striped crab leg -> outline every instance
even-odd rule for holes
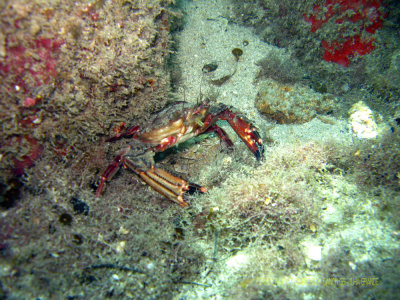
[[[116,157],[113,161],[101,175],[101,180],[96,192],[96,197],[99,198],[104,188],[106,182],[111,180],[113,176],[117,173],[121,165],[128,167],[141,177],[145,182],[155,190],[185,208],[188,204],[185,199],[185,194],[192,194],[196,192],[205,193],[207,190],[203,187],[187,181],[168,172],[160,168],[153,166],[146,170],[144,170],[137,166],[122,153]]]
[[[131,169],[136,173],[150,186],[155,190],[181,206],[185,208],[188,204],[184,198],[185,194],[192,194],[196,192],[205,193],[207,190],[203,187],[193,183],[189,182],[166,171],[162,169],[155,166],[151,166],[148,170],[143,170],[134,165],[129,159],[125,159],[123,164]]]

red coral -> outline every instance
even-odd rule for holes
[[[381,12],[382,0],[326,0],[324,6],[315,5],[312,13],[308,15],[304,14],[304,19],[311,24],[311,32],[315,32],[331,19],[334,19],[335,23],[342,25],[341,32],[344,32],[349,27],[349,32],[352,36],[344,38],[342,33],[337,37],[345,41],[339,44],[338,40],[329,41],[322,40],[322,46],[325,50],[323,57],[324,60],[337,63],[346,67],[350,64],[350,59],[356,55],[362,56],[371,52],[375,47],[373,44],[374,40],[372,36],[378,29],[382,27],[385,16],[387,16]],[[347,22],[358,24],[358,29],[354,32],[350,33],[350,26],[345,26]],[[367,39],[362,39],[361,36],[367,36]]]

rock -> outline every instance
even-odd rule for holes
[[[349,113],[349,121],[353,134],[359,138],[364,139],[368,139],[375,138],[378,134],[378,127],[374,119],[373,114],[369,107],[362,101],[359,101],[350,108]]]
[[[336,100],[336,98],[329,94],[323,94],[316,92],[310,88],[299,84],[289,85],[285,85],[271,79],[269,79],[260,83],[260,87],[256,101],[256,108],[264,115],[276,121],[280,124],[303,123],[310,121],[318,114],[322,114],[330,112],[334,109]]]

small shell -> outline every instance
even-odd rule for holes
[[[209,73],[215,71],[218,67],[219,66],[215,63],[209,63],[211,64],[207,64],[203,66],[202,71],[204,73]]]
[[[238,61],[240,57],[240,55],[241,57],[243,53],[242,49],[238,48],[234,48],[232,51],[232,53],[235,57],[236,61]]]

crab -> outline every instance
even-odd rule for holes
[[[125,129],[123,124],[116,135],[106,140],[110,142],[122,138],[131,137],[132,140],[129,145],[119,153],[101,175],[100,182],[96,192],[96,198],[100,197],[107,181],[111,180],[121,166],[132,170],[156,191],[183,207],[188,206],[187,195],[197,192],[206,193],[206,188],[176,176],[156,165],[154,157],[157,152],[162,152],[171,147],[199,135],[214,132],[230,147],[234,146],[225,131],[215,123],[219,120],[226,120],[254,155],[258,161],[262,160],[264,151],[263,143],[257,130],[244,116],[233,108],[221,103],[212,106],[206,102],[194,106],[186,102],[175,102],[152,117],[148,122],[149,126],[142,130],[138,125]]]

